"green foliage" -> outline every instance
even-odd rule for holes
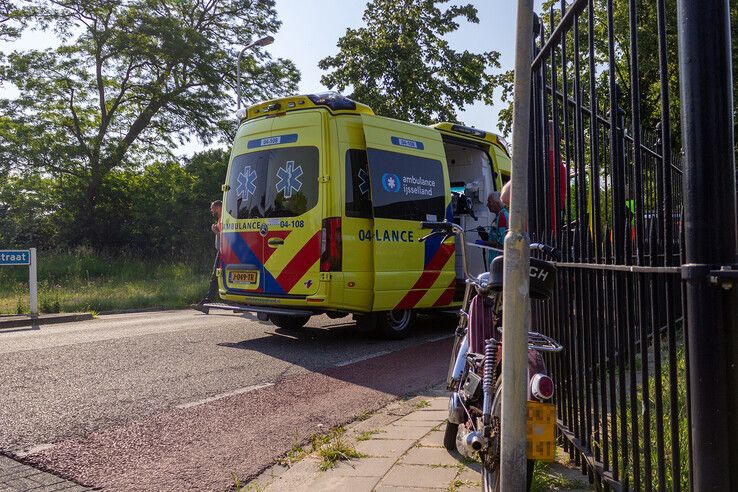
[[[660,73],[656,2],[637,2],[638,74],[631,72],[630,20],[629,1],[617,0],[613,2],[614,65],[615,81],[620,90],[618,105],[626,111],[626,127],[630,128],[632,123],[629,119],[632,112],[631,89],[637,77],[640,99],[641,126],[643,130],[653,133],[661,117]],[[600,115],[606,116],[610,109],[609,78],[610,72],[607,15],[607,2],[603,0],[594,0],[593,44],[594,48],[596,106]],[[676,0],[665,0],[666,21],[667,75],[670,103],[669,111],[674,148],[678,150],[680,140],[679,129],[680,105],[678,78],[678,59],[676,21]],[[591,104],[589,90],[590,64],[587,10],[579,19],[579,58],[583,105],[588,108]],[[554,50],[557,65],[558,89],[562,89],[562,76],[566,76],[569,82],[569,98],[574,98],[574,29],[569,29],[566,34],[568,68],[562,75],[561,65],[561,46]],[[502,98],[509,105],[499,113],[500,129],[507,136],[512,130],[512,108],[513,72],[509,71],[501,76]],[[540,13],[548,35],[561,19],[560,1],[556,0],[545,0]],[[547,77],[550,77],[550,59]],[[730,0],[737,5],[738,0]],[[568,9],[572,2],[567,2]]]
[[[103,219],[98,226],[98,233],[105,240],[97,243],[98,249],[119,251],[123,249],[160,256],[187,257],[209,255],[213,249],[213,237],[209,226],[214,220],[209,214],[209,204],[223,195],[220,188],[225,179],[228,157],[226,151],[214,149],[197,154],[180,165],[173,161],[157,162],[145,166],[140,173],[129,170],[114,170],[106,177],[98,203],[98,212]],[[44,251],[86,242],[80,233],[74,212],[77,207],[84,206],[85,202],[77,187],[78,181],[62,176],[50,177],[35,172],[11,177],[5,182],[0,182],[0,244],[7,246],[35,246]]]
[[[138,170],[146,162],[171,160],[173,147],[195,135],[206,144],[222,137],[232,105],[231,89],[235,86],[233,61],[245,40],[279,29],[273,0],[231,0],[205,3],[193,0],[135,0],[123,3],[111,0],[67,1],[46,1],[13,7],[13,18],[5,24],[16,30],[26,25],[53,32],[63,43],[56,49],[19,51],[0,56],[0,80],[17,86],[21,95],[15,100],[0,100],[0,162],[12,162],[13,168],[69,180],[75,191],[73,221],[79,242],[106,244],[109,217],[105,195],[115,194],[120,173]],[[250,51],[244,62],[244,75],[248,82],[244,96],[247,101],[293,92],[300,75],[289,60],[272,61],[266,52]]]
[[[319,68],[331,71],[320,79],[323,84],[341,91],[352,87],[351,97],[369,105],[379,115],[428,124],[439,121],[457,121],[456,111],[477,100],[492,104],[492,95],[498,79],[489,70],[499,67],[499,53],[494,51],[479,53],[452,50],[443,36],[459,29],[458,18],[478,24],[477,9],[471,4],[451,6],[444,10],[439,7],[449,0],[373,0],[368,3],[363,16],[365,26],[357,29],[348,28],[338,42],[339,54],[321,59]]]

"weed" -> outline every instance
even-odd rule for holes
[[[322,437],[322,443],[316,452],[321,459],[319,467],[321,471],[325,471],[334,467],[337,462],[342,461],[347,461],[364,457],[365,455],[357,451],[354,446],[346,442],[345,437],[345,430],[341,427]]]
[[[370,411],[364,411],[355,418],[356,421],[364,421],[368,419],[372,416],[374,412]]]
[[[231,476],[233,481],[233,491],[236,492],[240,492],[242,491],[242,487],[239,479],[235,472],[232,472]]]
[[[365,441],[371,439],[372,436],[377,434],[381,432],[382,431],[376,430],[369,430],[367,431],[361,432],[356,438],[357,441]]]
[[[415,409],[421,409],[426,408],[430,406],[430,402],[424,399],[417,402],[413,405]]]

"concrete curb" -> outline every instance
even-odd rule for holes
[[[48,324],[53,324],[75,322],[89,320],[93,318],[92,313],[62,313],[58,314],[43,314],[37,317],[33,317],[22,315],[6,317],[0,318],[0,331],[4,329],[15,328]]]

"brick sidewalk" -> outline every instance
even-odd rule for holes
[[[326,471],[320,471],[321,457],[313,453],[288,466],[278,465],[268,470],[252,482],[242,487],[242,491],[347,491],[355,492],[372,491],[410,491],[433,490],[466,491],[479,490],[481,486],[480,464],[445,449],[442,444],[444,425],[447,414],[447,398],[440,391],[406,401],[394,403],[367,419],[349,425],[342,437],[348,446],[353,446],[363,457],[340,462]],[[541,486],[538,490],[592,490],[585,481],[586,477],[576,470],[555,462],[539,473]]]
[[[55,492],[59,491],[70,492],[79,492],[92,490],[72,482],[21,463],[5,456],[0,455],[0,492],[23,492],[27,491],[40,492]]]

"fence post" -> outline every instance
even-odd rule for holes
[[[686,264],[682,266],[682,277],[686,284],[691,432],[691,488],[698,491],[738,490],[738,396],[736,375],[738,359],[738,282],[728,274],[722,276],[709,273],[724,267],[736,267],[736,198],[733,144],[731,53],[729,0],[677,0],[682,128],[685,162],[683,178]]]

